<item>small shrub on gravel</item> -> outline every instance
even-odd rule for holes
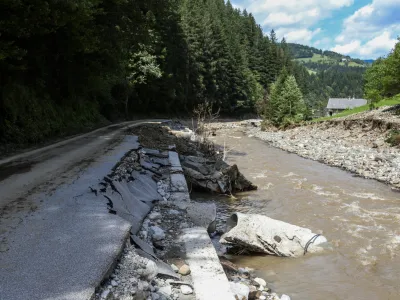
[[[386,141],[388,143],[392,146],[400,146],[400,131],[398,130],[391,130]]]

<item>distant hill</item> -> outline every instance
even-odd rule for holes
[[[326,69],[333,65],[337,65],[349,67],[360,67],[365,68],[371,63],[360,59],[355,59],[345,55],[331,51],[323,51],[323,50],[308,46],[294,43],[288,43],[289,48],[292,55],[295,60],[305,65],[310,72],[314,72]]]

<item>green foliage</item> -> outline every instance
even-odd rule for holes
[[[324,115],[327,102],[329,98],[333,97],[340,98],[355,97],[360,98],[364,96],[364,83],[363,76],[367,68],[368,64],[360,60],[351,58],[332,51],[324,51],[315,48],[297,44],[289,43],[288,46],[295,60],[302,68],[296,67],[293,73],[302,92],[308,109],[308,114],[313,116]],[[308,74],[301,74],[306,67]]]
[[[293,57],[299,61],[305,63],[310,62],[322,64],[329,64],[334,65],[332,64],[346,65],[346,62],[350,66],[366,67],[367,63],[359,59],[354,59],[349,56],[347,56],[331,51],[322,51],[322,50],[307,46],[293,43],[289,43],[288,45]]]
[[[316,48],[298,44],[294,43],[290,43],[288,44],[292,55],[294,59],[301,58],[312,58],[314,54],[318,54],[322,55],[323,51]]]
[[[149,54],[146,50],[142,50],[131,54],[128,65],[128,70],[129,72],[127,78],[129,82],[133,87],[139,84],[145,84],[149,79],[154,78],[159,78],[163,75],[156,61],[156,56]]]
[[[276,82],[271,85],[269,99],[266,104],[264,116],[266,120],[270,121],[273,125],[278,126],[282,125],[285,126],[305,119],[307,115],[307,109],[303,99],[303,96],[297,84],[295,77],[292,75],[288,75],[287,71],[284,69]]]
[[[399,40],[390,54],[386,58],[382,58],[375,61],[372,65],[367,71],[365,75],[365,94],[366,98],[374,102],[384,97],[390,97],[400,93],[400,37]]]
[[[282,69],[286,69],[289,76],[295,76],[286,83],[282,82],[280,89],[287,92],[277,97],[294,108],[281,112],[291,119],[301,118],[304,113],[293,101],[298,98],[298,89],[289,91],[295,81],[303,94],[309,94],[312,79],[305,68],[292,61],[289,47],[285,40],[279,42],[274,31],[266,36],[251,13],[234,8],[229,1],[219,0],[167,0],[161,1],[91,0],[49,1],[35,0],[17,1],[5,0],[0,3],[0,35],[2,39],[0,46],[0,140],[4,143],[35,143],[54,137],[77,132],[96,125],[106,118],[111,121],[139,113],[155,112],[169,114],[190,112],[200,103],[211,103],[213,108],[220,109],[223,114],[244,114],[264,105],[271,84],[277,80]]]
[[[400,131],[398,130],[391,130],[389,134],[388,135],[387,139],[385,141],[391,145],[392,146],[399,146],[400,144]]]

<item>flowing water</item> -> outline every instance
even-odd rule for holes
[[[300,157],[272,147],[262,141],[248,137],[240,132],[231,131],[226,137],[222,135],[215,138],[215,142],[234,148],[229,152],[227,163],[237,163],[242,173],[259,187],[258,191],[248,192],[237,195],[237,200],[198,194],[192,198],[205,201],[217,200],[219,220],[225,220],[232,212],[257,213],[297,225],[309,228],[315,232],[321,231],[333,245],[333,250],[317,255],[309,254],[300,258],[281,258],[269,256],[234,256],[231,260],[239,266],[255,268],[258,276],[265,278],[271,287],[279,294],[284,293],[291,296],[293,300],[326,299],[400,299],[400,194],[392,191],[388,186],[373,180],[362,179],[342,170]]]

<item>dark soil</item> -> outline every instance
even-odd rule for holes
[[[140,126],[129,129],[129,133],[135,135],[139,136],[139,141],[142,146],[146,148],[164,150],[169,150],[171,146],[175,144],[176,150],[179,154],[186,155],[197,155],[197,148],[196,144],[192,142],[188,139],[183,137],[178,137],[171,133],[168,127],[157,124],[148,124]]]

